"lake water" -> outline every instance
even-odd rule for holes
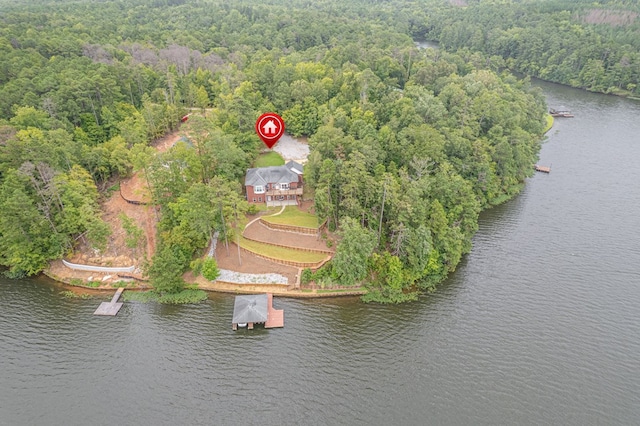
[[[207,303],[179,307],[127,302],[116,318],[93,317],[92,312],[109,294],[93,300],[66,299],[59,294],[64,289],[43,279],[0,282],[0,425],[260,424],[265,425],[309,424],[386,425],[462,424],[637,424],[640,416],[640,105],[636,102],[537,82],[545,91],[550,106],[566,105],[577,116],[572,119],[558,119],[540,153],[540,164],[552,166],[552,172],[531,177],[522,193],[510,202],[482,214],[473,249],[446,283],[418,302],[399,306],[364,305],[354,298],[302,301],[277,298],[274,305],[285,310],[285,328],[231,331],[232,295],[212,295]]]

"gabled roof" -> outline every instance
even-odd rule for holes
[[[268,317],[268,307],[267,309],[268,298],[267,294],[260,294],[258,295],[236,296],[234,306],[234,310],[232,322],[234,324],[261,323],[266,322]]]
[[[303,165],[294,161],[291,160],[285,164],[285,166],[296,173],[300,175],[303,174]]]
[[[282,166],[274,166],[248,169],[245,180],[245,186],[265,185],[269,183],[289,183],[298,181],[298,175],[303,174],[303,166],[297,162],[289,161],[288,163]]]

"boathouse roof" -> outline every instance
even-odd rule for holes
[[[268,298],[268,294],[260,294],[258,295],[254,295],[236,296],[235,300],[232,324],[237,324],[260,323],[266,322],[268,318],[268,310],[267,306]]]

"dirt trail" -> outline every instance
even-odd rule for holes
[[[131,177],[120,182],[120,189],[112,192],[108,197],[101,202],[102,218],[111,230],[106,249],[99,253],[82,243],[77,247],[74,254],[69,260],[73,262],[93,264],[108,266],[119,266],[140,265],[145,259],[150,259],[155,252],[157,215],[154,206],[146,204],[133,204],[126,201],[123,197],[129,200],[144,203],[149,203],[151,198],[143,172],[138,172]],[[145,241],[142,246],[135,249],[128,248],[126,244],[126,234],[119,216],[123,213],[131,219],[135,225],[144,231]],[[155,141],[151,145],[159,152],[164,152],[182,137],[183,132],[175,131]],[[56,268],[57,275],[64,275],[64,269]],[[69,271],[69,276],[74,275],[74,271]]]

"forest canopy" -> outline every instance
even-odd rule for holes
[[[440,41],[442,47],[451,50],[466,48],[483,53],[488,56],[498,56],[506,61],[506,66],[519,72],[546,80],[599,92],[640,96],[640,7],[636,1],[603,1],[599,2],[558,0],[535,1],[530,0],[517,2],[469,1],[469,7],[440,9],[424,37]]]
[[[3,3],[0,19],[0,240],[0,260],[14,275],[39,273],[49,261],[69,253],[80,238],[100,250],[109,231],[100,219],[99,198],[111,183],[137,169],[145,174],[159,212],[158,246],[149,274],[166,293],[181,288],[181,275],[214,231],[233,232],[230,223],[248,208],[241,189],[242,177],[262,146],[253,129],[256,118],[265,111],[280,112],[293,136],[308,136],[311,153],[304,180],[313,189],[316,212],[339,237],[335,259],[320,274],[326,280],[351,285],[367,285],[367,300],[399,302],[415,298],[420,289],[431,289],[451,272],[470,248],[479,212],[516,194],[532,171],[544,129],[546,107],[541,93],[504,70],[504,59],[468,49],[453,53],[435,49],[418,49],[411,37],[437,34],[449,48],[445,28],[437,30],[434,20],[457,12],[436,2],[324,2],[196,2],[172,1]],[[161,155],[153,155],[148,142],[177,127],[185,112],[208,109],[207,116],[190,119],[190,140]]]

